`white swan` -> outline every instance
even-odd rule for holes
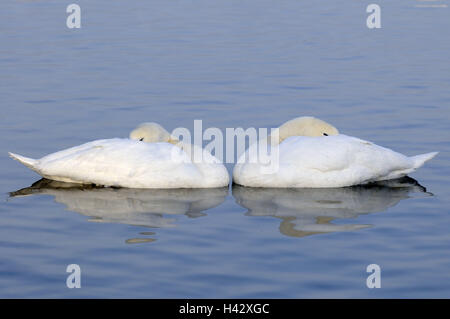
[[[196,146],[177,141],[162,127],[155,123],[144,123],[131,132],[129,139],[118,138],[97,140],[74,147],[50,154],[40,159],[33,159],[10,153],[11,157],[48,179],[64,182],[133,188],[210,188],[227,186],[229,182],[229,175],[224,165],[216,158],[207,151]],[[194,150],[199,151],[202,156],[201,161],[193,161]]]
[[[437,154],[436,152],[409,157],[367,141],[341,134],[335,127],[321,120],[311,117],[301,117],[289,121],[279,127],[279,139],[270,148],[278,148],[278,167],[275,172],[268,174],[263,173],[263,164],[259,163],[244,162],[242,156],[233,171],[233,181],[237,184],[252,187],[287,187],[310,188],[342,187],[399,178],[414,171]],[[246,152],[255,152],[258,143],[254,143]],[[248,157],[248,153],[241,155]]]

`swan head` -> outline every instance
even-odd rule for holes
[[[141,124],[132,131],[129,136],[130,139],[137,140],[149,143],[166,142],[170,143],[174,143],[179,142],[171,136],[169,132],[160,125],[156,123],[152,122],[148,122]]]
[[[339,133],[338,129],[322,120],[312,117],[307,116],[303,117],[299,117],[288,121],[279,127],[279,144],[285,139],[291,136],[305,136],[316,137],[323,136],[338,135]]]

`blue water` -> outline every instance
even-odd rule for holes
[[[0,2],[0,150],[0,192],[4,198],[0,204],[0,298],[31,297],[245,298],[311,298],[450,297],[450,208],[449,168],[450,68],[449,7],[420,7],[426,1],[376,1],[381,7],[382,29],[366,28],[366,2],[356,1],[159,1],[75,1],[82,9],[82,29],[66,28],[66,2],[37,0]],[[125,137],[138,123],[155,120],[170,130],[179,127],[193,128],[194,118],[203,120],[203,127],[275,127],[293,117],[312,114],[335,125],[341,132],[369,140],[408,155],[440,151],[438,156],[412,175],[426,190],[413,183],[341,190],[255,190],[236,187],[211,191],[144,191],[116,189],[57,189],[46,187],[25,190],[11,198],[8,194],[31,185],[39,176],[7,157],[7,150],[35,158],[98,138]],[[77,263],[82,271],[80,289],[66,288],[66,266]],[[374,263],[381,267],[381,289],[366,288],[367,265]]]

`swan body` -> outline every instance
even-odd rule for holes
[[[130,135],[130,139],[118,138],[97,140],[54,153],[48,155],[39,159],[31,159],[13,153],[9,153],[11,157],[17,160],[47,179],[64,182],[132,188],[210,188],[227,186],[229,182],[228,172],[223,164],[211,154],[197,146],[186,144],[175,140],[156,123],[147,123],[134,130]],[[193,161],[193,151],[202,152],[202,162]]]
[[[288,121],[290,128],[288,133],[283,125],[279,129],[279,138],[278,143],[272,144],[271,148],[278,148],[278,167],[275,172],[264,174],[262,170],[263,164],[257,163],[238,163],[235,167],[233,173],[233,181],[237,184],[252,187],[287,187],[310,188],[326,188],[343,187],[400,178],[414,171],[437,154],[436,152],[410,157],[361,139],[341,134],[333,127],[327,123],[313,118],[298,118],[299,129],[311,122],[315,124],[314,130],[310,131],[308,136],[295,136],[295,120]],[[255,144],[248,149],[247,153],[257,150]]]

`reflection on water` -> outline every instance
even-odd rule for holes
[[[404,199],[410,198],[411,194],[432,195],[414,179],[407,177],[400,179],[375,183],[369,185],[327,189],[314,189],[250,188],[233,184],[232,193],[237,203],[248,210],[247,216],[273,216],[281,219],[280,232],[286,236],[301,237],[316,234],[356,230],[373,226],[361,224],[333,224],[332,220],[356,218],[360,215],[384,211]],[[169,215],[185,215],[191,218],[205,216],[204,211],[217,206],[224,202],[228,192],[228,188],[204,189],[143,189],[109,188],[67,183],[41,179],[30,186],[10,193],[10,197],[15,197],[42,194],[54,196],[54,201],[63,204],[70,210],[92,218],[88,221],[97,222],[117,223],[154,228],[174,227],[177,220]],[[127,243],[153,242],[153,237],[127,239]],[[140,232],[145,236],[153,236],[155,232]]]
[[[46,179],[41,179],[30,186],[10,193],[11,197],[24,196],[38,194],[42,194],[54,196],[54,201],[65,205],[69,210],[91,217],[90,221],[97,222],[117,223],[155,228],[174,227],[176,219],[166,215],[185,215],[191,218],[200,217],[206,215],[203,211],[220,205],[225,199],[229,188],[199,189],[139,189],[117,188],[107,188],[51,181]],[[136,238],[127,240],[127,243],[134,243],[154,241],[154,238]],[[142,232],[141,235],[154,235],[154,232]]]
[[[249,210],[245,215],[254,216],[272,216],[282,219],[279,229],[282,234],[294,237],[301,237],[310,235],[342,231],[350,231],[369,227],[373,225],[349,224],[332,224],[332,220],[355,218],[362,214],[381,212],[395,205],[402,200],[410,197],[414,193],[420,193],[428,196],[432,195],[414,179],[405,176],[405,178],[366,185],[342,188],[326,189],[287,189],[251,188],[233,185],[232,193],[237,203]]]

